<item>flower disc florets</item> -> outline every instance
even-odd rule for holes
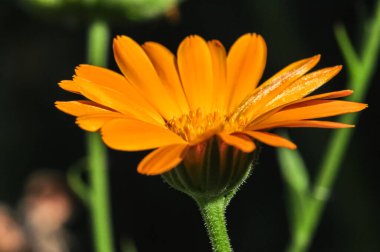
[[[197,109],[179,117],[167,121],[166,124],[167,128],[181,137],[186,141],[190,143],[197,143],[201,141],[206,138],[219,133],[220,132],[233,132],[241,130],[247,125],[247,121],[244,117],[240,117],[236,120],[230,120],[229,116],[225,115],[218,111],[212,112],[207,114],[203,113],[201,109]]]

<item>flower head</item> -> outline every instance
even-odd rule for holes
[[[114,41],[114,53],[116,61],[123,75],[103,68],[89,65],[79,65],[72,80],[66,80],[59,83],[62,89],[85,96],[86,100],[56,102],[56,106],[62,111],[77,117],[77,124],[83,129],[89,131],[101,131],[104,142],[113,149],[128,151],[155,149],[140,162],[138,169],[140,173],[152,175],[165,173],[193,155],[194,149],[213,138],[217,138],[220,144],[231,146],[245,153],[252,153],[256,148],[256,143],[259,142],[276,147],[297,148],[292,142],[267,131],[274,128],[287,127],[347,128],[352,125],[313,119],[360,111],[365,108],[365,104],[333,99],[351,95],[351,89],[309,96],[308,95],[332,78],[341,70],[341,66],[328,67],[308,73],[319,62],[319,55],[292,63],[258,86],[263,73],[266,61],[266,44],[262,37],[256,34],[245,34],[238,39],[227,53],[222,44],[218,40],[206,41],[198,36],[189,36],[182,41],[175,57],[166,47],[154,42],[147,42],[140,46],[129,37],[119,36]]]

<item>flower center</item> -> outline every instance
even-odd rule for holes
[[[201,111],[201,109],[197,109],[181,116],[176,118],[171,119],[165,122],[168,129],[180,136],[187,142],[197,142],[202,139],[211,135],[216,134],[223,131],[229,133],[236,131],[242,130],[247,124],[247,120],[241,117],[237,119],[231,119],[227,116],[217,111],[210,113],[206,114]]]

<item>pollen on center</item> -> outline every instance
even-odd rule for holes
[[[237,120],[232,120],[226,115],[217,111],[205,114],[199,107],[196,111],[190,111],[190,112],[179,117],[170,119],[171,120],[166,121],[166,127],[173,132],[182,137],[185,141],[190,142],[196,142],[205,136],[216,134],[220,132],[224,132],[229,133],[243,129],[246,124],[246,120],[241,118]]]

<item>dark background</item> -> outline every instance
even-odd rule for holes
[[[0,7],[0,201],[15,206],[23,192],[25,181],[33,171],[47,168],[65,172],[69,166],[85,155],[84,146],[84,134],[74,123],[73,118],[55,109],[53,105],[54,101],[68,99],[68,95],[57,87],[59,80],[71,78],[75,66],[86,61],[86,25],[85,21],[77,23],[50,21],[37,14],[33,15],[18,6],[17,1],[1,1]],[[174,23],[163,17],[141,23],[133,23],[120,20],[112,25],[112,36],[123,34],[130,36],[140,43],[150,40],[166,44],[173,52],[185,35],[198,34],[208,39],[220,39],[227,48],[241,35],[248,32],[256,32],[262,34],[268,45],[268,63],[263,77],[268,77],[290,62],[320,53],[323,59],[318,67],[330,66],[344,63],[334,38],[333,25],[343,21],[355,43],[360,42],[360,15],[373,10],[373,1],[351,0],[347,1],[255,0],[222,1],[212,0],[184,1],[179,5],[180,20]],[[127,153],[110,151],[110,170],[115,237],[118,243],[125,238],[132,238],[140,251],[210,251],[208,239],[196,206],[191,199],[168,187],[159,176],[151,177],[140,175],[136,172],[136,166],[145,153]],[[379,73],[376,73],[367,100],[370,108],[362,113],[328,206],[313,242],[311,251],[380,251],[379,180],[378,129],[380,114],[378,99]],[[283,251],[289,238],[283,186],[274,150],[266,146],[262,152],[260,161],[253,175],[231,203],[227,212],[229,232],[235,251]],[[309,129],[295,129],[290,132],[307,162],[310,173],[314,175],[331,130]],[[80,244],[82,251],[90,251],[90,231],[85,209],[79,204],[76,216],[69,225]],[[343,89],[346,81],[346,73],[344,69],[341,74],[324,87],[322,91]],[[110,69],[117,70],[111,54],[109,60]]]

